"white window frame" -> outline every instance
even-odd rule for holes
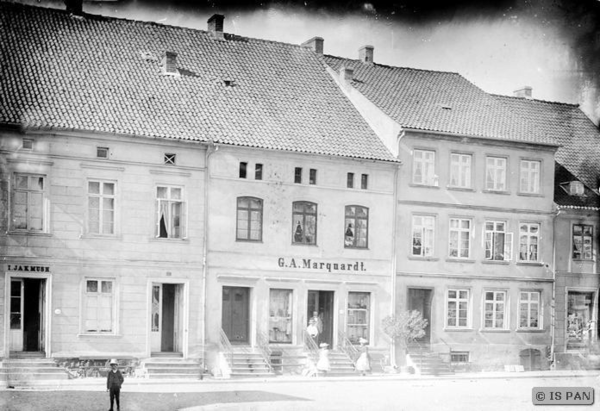
[[[540,194],[541,169],[542,164],[540,160],[529,160],[523,159],[520,161],[519,186],[519,192],[526,194]]]
[[[117,181],[97,179],[89,179],[87,182],[87,225],[88,233],[92,235],[109,236],[116,236],[117,207]],[[104,223],[105,211],[104,199],[113,199],[113,207],[112,211],[113,215],[112,228],[112,232],[107,233],[103,231]],[[98,232],[93,232],[90,224],[92,216],[91,207],[91,198],[98,198]],[[99,183],[99,193],[90,193],[90,183]],[[113,184],[113,194],[109,195],[104,193],[105,184]]]
[[[425,215],[412,215],[412,225],[410,249],[410,255],[414,257],[430,257],[434,255],[435,251],[435,232],[436,220],[435,216]],[[421,243],[420,247],[421,251],[418,255],[414,253],[415,245],[415,233],[419,234],[421,239]],[[415,220],[421,219],[420,223]],[[426,247],[428,243],[430,247]]]
[[[118,334],[118,322],[117,320],[118,306],[117,294],[118,295],[116,280],[115,278],[91,277],[85,277],[82,282],[80,318],[81,318],[80,329],[81,334],[94,335],[114,335]],[[100,301],[97,306],[97,315],[104,315],[109,314],[111,327],[111,331],[94,330],[90,331],[86,325],[87,321],[91,321],[88,317],[88,304],[91,298],[95,298]],[[98,283],[98,291],[94,293],[87,291],[88,282],[95,281]],[[111,293],[106,293],[102,293],[102,282],[111,283]],[[102,303],[101,300],[104,294],[106,294],[103,299],[108,302],[109,307],[108,310],[102,305],[106,305],[106,302]]]
[[[185,192],[184,187],[166,184],[157,184],[155,191],[156,210],[155,233],[155,238],[172,239],[183,239],[187,238],[187,203],[185,197]],[[179,223],[180,233],[176,236],[172,234],[174,219],[172,206],[176,204],[180,204],[180,208]],[[160,237],[161,229],[160,230],[162,211],[165,211],[165,207],[161,207],[161,203],[166,203],[166,210],[168,214],[165,219],[165,223],[167,232],[167,237]],[[166,188],[168,194],[166,199],[159,198],[158,192],[160,188]],[[173,190],[180,190],[180,198],[178,199],[172,197]]]
[[[412,180],[413,184],[431,186],[438,186],[438,179],[436,173],[436,153],[434,150],[418,149],[413,149],[413,165]],[[420,170],[420,179],[417,174],[417,170]]]
[[[262,242],[263,236],[263,221],[264,203],[263,199],[257,197],[241,196],[236,198],[236,241],[258,242]],[[253,222],[258,223],[258,238],[252,238],[252,233],[257,231],[253,229]],[[246,207],[240,206],[240,202],[247,201],[249,205]],[[259,204],[257,207],[253,207],[253,203]],[[253,216],[258,216],[258,219],[253,220]],[[241,218],[244,215],[246,219]],[[242,224],[243,221],[246,224]]]
[[[503,192],[507,191],[507,157],[487,156],[486,158],[485,187],[486,191],[494,191]],[[489,179],[490,175],[492,179]],[[489,184],[490,180],[492,184]]]
[[[485,220],[483,228],[483,235],[485,254],[485,259],[491,261],[511,261],[512,257],[513,233],[508,232],[508,222],[500,220]],[[496,242],[500,241],[501,238],[504,242],[502,247],[503,251],[501,257],[503,258],[499,258],[494,253],[496,246]],[[487,229],[488,224],[493,224],[493,228],[490,230]],[[504,229],[502,231],[499,227],[500,223],[504,225]]]
[[[470,189],[472,186],[472,154],[455,153],[451,153],[450,158],[450,176],[449,187],[456,188]]]
[[[540,252],[541,224],[537,223],[529,223],[523,222],[519,224],[519,249],[518,254],[519,262],[540,262]],[[531,247],[536,246],[536,253],[535,258],[531,258]],[[525,258],[523,258],[523,254],[522,249],[524,245],[526,250]],[[533,233],[531,229],[535,227],[537,228],[537,232]],[[524,227],[526,227],[526,231],[522,231]]]
[[[469,259],[471,255],[470,251],[472,232],[472,220],[468,218],[453,217],[449,219],[449,231],[448,254],[449,258],[458,259]],[[466,248],[467,254],[466,256],[461,255],[464,250],[466,250],[462,246],[462,237],[466,232],[467,238],[468,243]],[[456,233],[456,247],[452,247],[453,233]],[[468,228],[466,229],[462,227],[462,222],[468,222]],[[458,222],[458,226],[453,228],[453,221]],[[453,256],[452,253],[453,249],[456,249],[456,255]]]
[[[48,180],[45,174],[14,172],[12,181],[13,185],[11,192],[10,227],[14,232],[35,233],[47,233],[49,225],[48,223],[49,217],[49,206],[47,196],[47,188]],[[24,217],[26,224],[26,228],[19,228],[15,227],[16,209],[15,201],[18,194],[25,196],[26,203]],[[41,229],[36,229],[32,228],[32,223],[33,213],[29,211],[34,208],[31,204],[33,195],[41,195],[40,206],[40,214],[34,217],[41,219]],[[29,183],[31,178],[42,178],[42,189],[35,189],[30,187]],[[27,178],[27,188],[21,188],[16,185],[19,178]]]
[[[471,294],[469,289],[455,288],[451,288],[446,290],[445,318],[445,323],[444,327],[448,329],[466,329],[471,328]],[[466,303],[466,325],[460,325],[460,303]],[[453,325],[449,325],[450,303],[454,303],[456,312],[455,322]],[[451,292],[456,293],[454,298],[449,296]],[[461,297],[461,293],[466,293],[466,297]]]
[[[595,226],[592,224],[579,223],[581,224],[572,224],[571,233],[571,259],[577,261],[595,261],[594,237]],[[576,237],[581,237],[581,246],[580,257],[578,258],[575,257]],[[586,238],[589,238],[590,245],[589,258],[585,256],[589,253],[585,253]],[[575,227],[580,226],[582,231],[581,234],[575,235]],[[588,236],[584,234],[585,227],[591,227],[591,232]]]
[[[505,330],[509,329],[509,314],[508,307],[509,309],[508,292],[505,290],[483,290],[482,300],[483,304],[482,311],[482,328],[488,330]],[[492,304],[492,326],[486,326],[486,311],[488,304]],[[498,311],[498,307],[501,303],[503,307],[502,313],[503,315],[502,319],[503,323],[501,327],[497,327],[497,318],[496,314]],[[488,292],[493,294],[493,299],[488,301],[487,297]],[[496,295],[504,295],[504,299],[500,301],[497,300]]]
[[[518,318],[518,329],[526,329],[533,330],[542,329],[542,308],[543,306],[541,301],[542,295],[540,291],[524,290],[520,290],[519,293]],[[531,316],[532,306],[534,306],[537,305],[537,326],[531,326]],[[527,325],[523,326],[522,323],[522,305],[525,304],[527,308]],[[530,298],[534,295],[537,295],[537,301]],[[527,294],[527,299],[523,299],[523,294]]]

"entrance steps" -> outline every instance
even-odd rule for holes
[[[184,359],[180,356],[166,355],[163,354],[156,356],[152,353],[152,357],[146,359],[141,362],[142,369],[145,377],[151,379],[203,379],[203,368],[199,362],[188,359]]]
[[[10,358],[2,360],[0,367],[0,384],[9,387],[21,387],[43,385],[53,382],[67,380],[68,376],[65,370],[58,367],[54,360],[50,358],[40,358],[33,355],[28,359],[26,355],[18,357],[26,357],[24,358]]]
[[[273,377],[275,374],[270,365],[265,359],[260,351],[247,346],[233,346],[232,356],[225,355],[230,366],[232,378],[259,377]]]
[[[411,366],[415,369],[415,373],[421,375],[451,375],[455,372],[451,369],[451,364],[443,360],[439,353],[423,349],[425,350],[409,350],[407,365]]]

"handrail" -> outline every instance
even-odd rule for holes
[[[267,334],[263,332],[258,332],[257,337],[257,346],[263,358],[268,366],[270,371],[273,372],[271,361],[271,357],[272,351],[269,345],[269,339]]]
[[[221,327],[220,332],[220,336],[219,347],[221,351],[222,351],[228,356],[229,360],[230,366],[233,367],[233,348],[225,332],[224,332]]]
[[[338,348],[343,352],[350,358],[354,365],[356,365],[356,361],[359,359],[360,353],[353,343],[348,339],[348,338],[345,332],[340,330],[338,333]]]
[[[308,333],[306,330],[303,330],[303,335],[304,345],[307,350],[316,357],[318,357],[319,349],[319,348],[313,338]]]

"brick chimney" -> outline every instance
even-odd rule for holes
[[[161,61],[161,75],[171,75],[175,76],[180,74],[177,69],[177,63],[176,59],[177,57],[177,53],[169,51],[166,51],[163,55]]]
[[[361,62],[366,63],[373,63],[374,61],[374,47],[370,45],[365,45],[359,49],[359,58]]]
[[[323,54],[324,46],[324,39],[320,37],[314,37],[301,44],[304,47],[309,48],[318,54]]]
[[[515,98],[516,97],[530,99],[532,99],[532,87],[528,86],[524,86],[520,89],[516,90],[513,93]]]
[[[214,37],[218,39],[223,39],[224,37],[223,28],[224,30],[224,16],[219,14],[215,14],[209,18],[207,22],[208,24],[208,31],[213,34]]]
[[[347,82],[351,82],[353,79],[353,74],[354,70],[351,68],[346,67],[342,66],[340,69],[340,75],[341,79]]]
[[[64,0],[64,2],[66,6],[66,11],[71,14],[81,16],[83,13],[82,8],[82,4],[83,0]]]

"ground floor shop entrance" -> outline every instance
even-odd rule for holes
[[[231,343],[236,344],[245,344],[249,343],[249,301],[250,289],[246,287],[234,287],[224,286],[222,290],[222,318],[221,323],[222,329]]]
[[[10,282],[9,297],[10,324],[9,339],[9,350],[12,352],[45,352],[45,329],[46,315],[45,311],[46,301],[46,280],[38,278],[11,278]]]
[[[182,352],[182,328],[183,306],[183,284],[153,283],[152,288],[151,323],[151,353],[167,353]]]
[[[332,291],[308,290],[307,307],[307,318],[313,319],[318,330],[319,331],[316,340],[317,344],[326,343],[331,346],[333,343],[333,333],[334,325],[333,321],[334,317],[334,292]]]
[[[408,310],[411,311],[415,310],[420,312],[425,320],[427,320],[427,326],[425,329],[425,335],[417,340],[415,340],[421,344],[429,344],[431,340],[431,308],[433,291],[430,289],[426,289],[408,288]]]
[[[597,339],[598,333],[597,317],[594,312],[595,302],[595,292],[569,291],[567,298],[567,350],[585,350]]]

